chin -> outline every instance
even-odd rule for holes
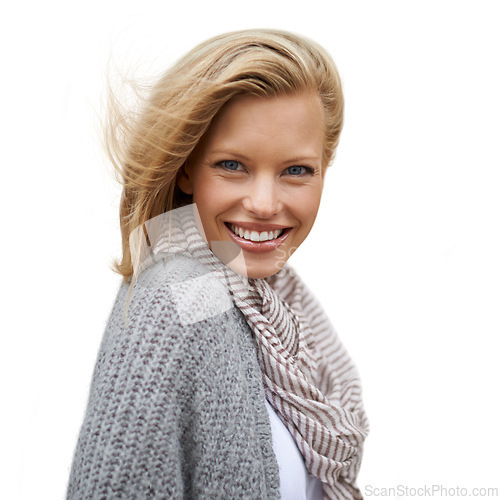
[[[267,278],[279,272],[288,259],[289,255],[286,249],[280,249],[270,252],[251,252],[243,251],[237,244],[232,241],[220,240],[211,241],[210,247],[212,251],[219,259],[222,262],[237,273],[248,278],[259,279]]]
[[[256,266],[248,265],[244,262],[238,262],[234,261],[226,265],[234,271],[239,274],[248,278],[255,279],[260,279],[267,278],[279,272],[284,264],[283,262],[280,266],[275,265],[269,266],[258,265]]]

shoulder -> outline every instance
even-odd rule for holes
[[[129,285],[124,284],[120,289],[106,327],[99,351],[93,377],[91,391],[91,406],[99,405],[103,395],[114,398],[128,397],[130,392],[140,394],[141,406],[152,404],[150,400],[153,393],[167,395],[174,400],[181,396],[177,392],[192,393],[195,387],[199,388],[211,380],[215,380],[222,364],[231,359],[231,366],[239,366],[243,352],[239,347],[243,339],[249,336],[249,328],[241,314],[229,298],[229,294],[215,277],[203,266],[191,259],[181,257],[170,260],[159,261],[139,275],[133,286],[128,300]],[[181,398],[187,406],[190,400]]]
[[[139,274],[132,286],[124,283],[118,292],[109,323],[119,325],[133,333],[137,328],[152,327],[159,324],[173,328],[179,328],[191,326],[210,318],[227,322],[226,313],[235,307],[227,288],[211,270],[198,261],[188,256],[159,254],[153,264]]]
[[[69,487],[69,498],[91,498],[81,492],[120,491],[123,498],[266,498],[263,491],[273,498],[277,492],[278,470],[272,450],[269,424],[266,417],[261,373],[251,332],[241,312],[233,305],[226,311],[228,292],[204,266],[183,256],[171,260],[159,261],[139,275],[132,289],[129,306],[125,307],[129,287],[125,284],[121,287],[105,333],[95,370],[85,417],[75,455]],[[197,302],[210,304],[204,317],[190,315],[190,310],[198,307]]]
[[[131,305],[135,294],[142,310],[155,304],[160,304],[161,310],[168,313],[182,325],[187,326],[224,313],[234,306],[227,288],[210,269],[195,259],[182,255],[175,255],[159,254],[154,264],[140,274],[137,279],[132,292]]]
[[[98,357],[97,371],[113,360],[121,366],[128,364],[135,370],[144,365],[145,353],[170,360],[184,358],[198,365],[207,354],[234,343],[248,327],[241,314],[234,304],[227,289],[209,269],[192,258],[181,256],[175,256],[165,259],[160,257],[156,263],[139,274],[132,287],[124,282],[120,288],[106,326]]]

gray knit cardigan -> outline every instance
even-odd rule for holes
[[[266,408],[262,377],[253,336],[241,312],[233,305],[227,309],[224,304],[231,304],[228,292],[201,264],[185,256],[175,256],[162,259],[139,275],[134,285],[129,305],[124,318],[128,284],[121,285],[107,324],[94,371],[87,408],[75,452],[67,492],[67,499],[259,499],[280,499],[278,465],[273,451],[270,424]],[[193,308],[193,322],[186,321],[186,310],[179,315],[179,283],[185,293],[190,294],[190,283],[196,283],[199,277],[206,277],[201,298],[199,288]],[[196,317],[197,304],[205,309],[201,319]]]

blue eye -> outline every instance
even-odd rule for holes
[[[232,160],[227,160],[220,162],[223,167],[229,170],[238,170],[240,164],[238,161]]]
[[[307,171],[306,167],[297,165],[293,165],[295,166],[288,167],[287,170],[288,173],[293,176],[298,176],[303,174]]]

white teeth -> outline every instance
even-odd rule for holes
[[[268,241],[279,237],[283,233],[283,229],[280,229],[272,231],[265,231],[261,232],[246,230],[233,224],[228,224],[233,233],[244,239],[256,242]]]
[[[260,241],[260,237],[258,232],[254,231],[252,231],[250,237],[251,240],[256,242]]]

